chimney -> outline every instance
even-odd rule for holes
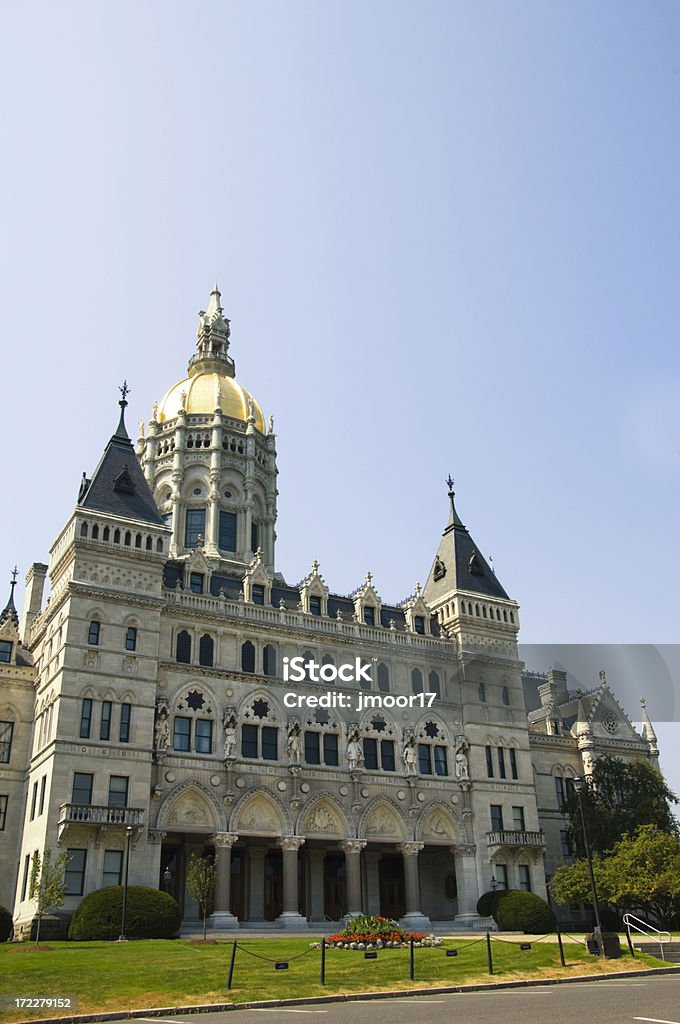
[[[36,562],[32,565],[27,574],[23,608],[19,628],[22,643],[28,647],[32,622],[41,609],[44,587],[48,568],[45,564]]]

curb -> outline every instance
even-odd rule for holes
[[[680,965],[670,967],[649,969],[595,975],[575,976],[566,978],[531,979],[492,983],[482,983],[454,986],[443,986],[400,990],[361,992],[348,994],[340,993],[324,996],[302,997],[283,1000],[264,1000],[234,1003],[202,1004],[188,1006],[162,1007],[51,1018],[38,1018],[16,1022],[16,1024],[88,1024],[92,1022],[118,1020],[132,1020],[140,1018],[226,1012],[230,1011],[371,1000],[446,994],[465,993],[503,989],[517,989],[589,982],[680,973]]]

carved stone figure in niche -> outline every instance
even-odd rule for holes
[[[406,770],[406,775],[412,775],[417,774],[417,752],[415,739],[412,734],[407,737],[402,750],[402,757]]]
[[[456,778],[463,780],[469,781],[469,764],[467,754],[469,747],[467,740],[461,736],[456,749],[455,760],[455,768]]]
[[[291,763],[299,764],[301,760],[303,751],[302,744],[302,731],[299,722],[295,721],[291,726],[288,732],[287,743],[286,748],[287,754]]]
[[[168,749],[170,740],[169,718],[166,707],[161,707],[158,714],[155,726],[155,749],[159,751],[164,751]]]
[[[355,770],[361,767],[364,761],[364,757],[358,728],[354,727],[350,732],[346,750],[346,756],[350,770]]]
[[[224,721],[225,738],[224,743],[224,758],[229,758],[234,757],[236,753],[237,735],[237,723],[234,713],[225,712]]]

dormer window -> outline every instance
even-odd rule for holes
[[[414,628],[416,633],[423,635],[425,632],[425,620],[423,616],[416,615],[414,618]]]
[[[372,606],[364,606],[364,623],[370,626],[375,626],[375,608]]]
[[[322,612],[321,603],[321,598],[318,596],[310,596],[309,601],[309,610],[311,615],[321,616]]]
[[[13,646],[13,642],[4,640],[0,640],[0,663],[10,663],[11,661]]]
[[[259,605],[264,605],[265,601],[265,590],[264,585],[253,584],[251,598],[253,603]]]

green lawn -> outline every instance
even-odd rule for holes
[[[380,950],[376,960],[365,960],[362,951],[327,950],[325,988],[319,984],[320,950],[308,950],[313,937],[239,940],[232,991],[226,989],[231,941],[203,946],[180,940],[142,940],[121,944],[113,942],[53,942],[49,949],[37,951],[32,944],[0,944],[0,995],[77,996],[79,1012],[176,1006],[198,1003],[236,1002],[410,987],[408,950]],[[561,967],[556,942],[540,941],[524,952],[517,943],[494,941],[492,945],[496,980],[530,977],[545,978],[661,965],[660,961],[645,955],[632,960],[628,953],[618,960],[603,962],[588,954],[580,944],[565,943],[566,968]],[[462,984],[474,981],[489,981],[485,941],[446,941],[441,948],[415,950],[415,986]],[[52,1014],[25,1011],[2,1014],[3,1021],[34,1019]],[[275,970],[273,964],[251,954],[289,962],[289,970]],[[457,948],[457,957],[446,957],[444,949]]]

